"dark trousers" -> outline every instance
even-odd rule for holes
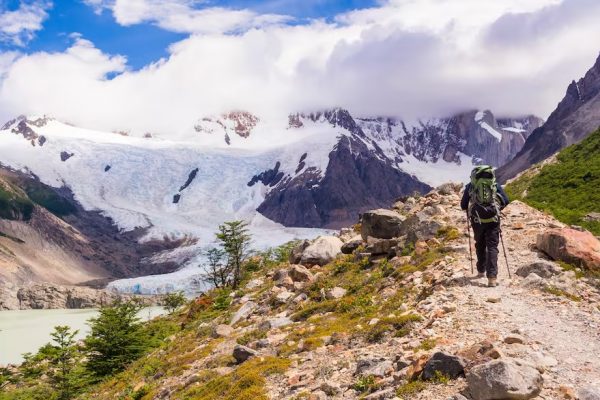
[[[500,226],[498,222],[486,223],[479,224],[473,222],[472,225],[474,233],[475,243],[477,258],[477,269],[479,273],[486,273],[488,278],[496,278],[498,274],[498,268],[497,264],[498,260],[498,250],[500,230]]]

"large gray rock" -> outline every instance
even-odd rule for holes
[[[425,380],[430,380],[434,379],[440,375],[451,379],[455,379],[464,374],[464,369],[466,366],[465,360],[460,357],[441,352],[437,352],[426,363],[421,377]]]
[[[364,241],[369,237],[384,239],[390,239],[396,237],[401,236],[401,227],[405,217],[394,211],[383,209],[377,209],[375,210],[367,211],[362,215],[361,226],[361,235]]]
[[[546,261],[538,261],[528,265],[522,266],[517,269],[516,274],[522,277],[527,277],[529,274],[534,273],[543,278],[547,279],[552,277],[561,273],[561,269],[556,264]]]
[[[476,366],[469,371],[466,376],[469,390],[473,400],[493,400],[512,399],[519,400],[530,399],[537,396],[541,392],[543,384],[543,378],[537,369],[518,360],[505,359],[501,360],[494,360],[487,363]]]
[[[311,282],[314,278],[313,274],[305,267],[302,265],[292,265],[288,271],[289,277],[295,282]]]
[[[408,217],[403,223],[401,227],[401,234],[406,235],[409,242],[413,243],[419,240],[426,241],[435,237],[443,224],[435,220],[430,216],[423,212],[419,212]]]
[[[332,236],[321,236],[304,249],[301,257],[300,264],[305,265],[324,265],[334,260],[339,253],[340,255],[343,242],[338,237]]]
[[[303,240],[297,244],[291,251],[290,253],[289,260],[290,264],[299,264],[301,260],[304,250],[310,245],[310,241],[306,240]]]
[[[366,376],[371,376],[383,378],[393,372],[394,368],[392,361],[384,358],[368,358],[358,360],[355,375]]]
[[[349,240],[343,244],[341,250],[343,254],[352,254],[357,248],[363,244],[362,236],[358,235],[354,237],[353,237]]]
[[[235,325],[239,321],[247,319],[256,309],[257,308],[257,304],[252,301],[248,301],[242,305],[234,315],[231,320],[230,324],[231,326]]]
[[[249,359],[249,358],[253,357],[257,355],[257,351],[254,350],[248,347],[239,344],[234,347],[232,355],[238,363],[242,363]]]

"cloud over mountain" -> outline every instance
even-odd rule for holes
[[[176,134],[191,129],[199,117],[231,109],[249,109],[256,113],[284,116],[290,111],[342,106],[359,115],[395,115],[404,117],[439,116],[471,108],[491,108],[501,115],[533,113],[546,117],[563,93],[566,83],[584,72],[592,64],[600,49],[593,39],[600,36],[600,3],[589,0],[505,0],[501,2],[483,2],[476,0],[389,0],[375,7],[341,14],[331,21],[315,20],[301,24],[282,24],[291,17],[272,14],[263,15],[254,11],[212,7],[203,3],[186,0],[170,0],[159,4],[152,0],[121,1],[86,0],[99,11],[111,13],[118,24],[125,25],[151,23],[164,29],[190,33],[189,37],[170,46],[168,57],[135,71],[128,68],[126,57],[104,53],[84,38],[76,38],[72,46],[64,53],[35,53],[0,63],[0,116],[4,119],[19,113],[46,113],[82,125],[106,129],[131,129],[135,132],[159,132]]]

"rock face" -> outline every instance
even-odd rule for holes
[[[537,241],[537,247],[554,259],[562,261],[592,270],[600,270],[600,241],[588,231],[580,231],[567,228],[559,229],[550,230],[538,236]]]
[[[569,85],[565,96],[543,126],[535,130],[527,139],[524,145],[515,158],[497,171],[497,177],[502,181],[509,179],[531,166],[549,157],[556,152],[570,145],[581,141],[600,126],[600,55],[595,64],[582,79]]]
[[[530,399],[537,396],[541,391],[543,384],[543,379],[538,370],[533,367],[514,360],[494,360],[487,363],[476,366],[469,371],[466,376],[468,384],[468,388],[474,400],[495,400],[512,399],[519,400]]]
[[[17,295],[20,309],[73,309],[96,308],[108,305],[118,300],[125,300],[134,297],[130,295],[124,295],[102,290],[94,289],[85,287],[65,286],[50,284],[34,284],[25,287],[18,290]],[[157,304],[158,297],[139,297],[148,304]]]
[[[402,229],[402,224],[406,218],[400,214],[391,210],[381,209],[377,209],[363,213],[361,221],[361,235],[364,241],[369,237],[384,239],[390,239],[400,236]]]
[[[334,236],[321,236],[304,249],[299,262],[304,265],[324,265],[330,262],[339,254],[340,254],[343,243],[340,239]]]

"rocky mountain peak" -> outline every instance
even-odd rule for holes
[[[194,127],[195,131],[199,133],[213,134],[219,132],[224,134],[224,139],[227,144],[231,144],[231,135],[234,134],[243,138],[248,138],[254,129],[260,121],[259,117],[247,111],[237,110],[239,111],[232,111],[216,116],[203,117],[198,121]]]

